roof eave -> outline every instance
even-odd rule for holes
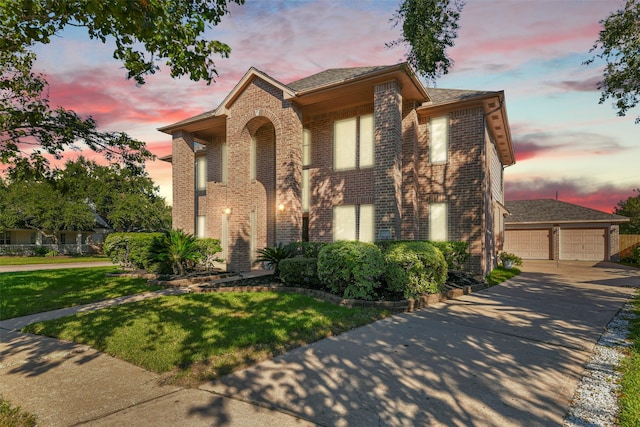
[[[378,79],[387,74],[391,75],[400,72],[404,72],[408,77],[411,82],[418,91],[422,99],[430,99],[426,90],[409,65],[405,63],[401,63],[358,76],[350,79],[328,83],[328,84],[317,86],[310,89],[293,92],[287,96],[285,94],[285,99],[294,101],[298,99],[333,90],[337,88],[342,88],[363,83],[372,80]]]

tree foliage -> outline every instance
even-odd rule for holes
[[[89,230],[95,226],[95,214],[101,215],[115,231],[152,230],[163,230],[170,227],[171,210],[158,194],[158,189],[144,171],[123,167],[118,164],[100,165],[81,156],[76,161],[68,161],[62,169],[42,170],[32,165],[25,159],[10,167],[7,172],[7,178],[0,189],[3,197],[0,203],[0,229],[15,228],[27,228],[39,230],[50,237],[63,230]]]
[[[620,234],[640,234],[640,189],[636,189],[637,195],[629,197],[624,201],[620,201],[614,209],[614,213],[631,218],[629,222],[620,224]]]
[[[27,156],[34,163],[46,163],[46,153],[60,158],[65,149],[82,147],[81,142],[93,150],[103,153],[108,160],[122,160],[129,166],[139,166],[152,157],[143,142],[136,140],[121,132],[99,132],[93,117],[83,118],[74,112],[60,107],[51,107],[48,97],[48,86],[45,76],[32,71],[36,59],[33,46],[49,43],[67,27],[85,28],[90,38],[105,42],[112,39],[115,43],[114,58],[123,62],[127,75],[139,84],[145,83],[145,77],[156,72],[161,62],[167,63],[172,77],[187,75],[192,79],[211,82],[216,74],[213,53],[227,58],[231,48],[224,43],[206,38],[204,30],[217,24],[228,11],[227,3],[243,4],[244,0],[147,0],[143,1],[111,0],[54,1],[50,0],[7,0],[0,3],[0,162],[9,164]]]
[[[393,25],[402,25],[402,35],[398,40],[388,43],[387,47],[405,44],[408,48],[407,61],[420,73],[430,80],[434,80],[441,75],[446,74],[453,65],[453,60],[446,54],[446,49],[453,46],[457,35],[459,15],[464,5],[464,0],[404,0],[392,19]]]
[[[604,103],[608,98],[612,100],[619,116],[625,116],[628,111],[638,105],[640,101],[640,0],[627,0],[623,9],[618,10],[600,22],[604,27],[599,34],[599,38],[594,44],[590,52],[596,52],[594,57],[585,62],[588,64],[594,62],[596,57],[606,61],[603,80],[597,88],[602,91],[599,103]],[[640,124],[640,115],[634,121]]]

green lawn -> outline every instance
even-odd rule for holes
[[[96,262],[100,261],[105,262],[110,262],[109,258],[102,256],[62,256],[50,257],[28,256],[0,256],[0,266],[15,265],[53,264],[58,264],[82,262]]]
[[[98,301],[121,296],[134,294],[156,289],[148,287],[145,279],[118,277],[107,277],[105,273],[118,271],[116,267],[80,268],[0,273],[0,320]]]
[[[633,345],[629,349],[628,356],[622,363],[621,370],[623,377],[621,383],[621,387],[619,401],[620,408],[619,425],[622,427],[631,427],[640,426],[640,294],[635,297],[633,302],[635,307],[634,311],[637,317],[630,322],[630,329],[629,338],[633,341]]]
[[[522,272],[516,268],[506,269],[501,266],[496,267],[498,268],[493,269],[486,279],[488,284],[492,286],[496,285],[505,281],[520,274]]]
[[[158,298],[80,314],[52,321],[33,324],[25,328],[26,332],[48,335],[89,345],[99,350],[158,373],[168,373],[168,380],[187,385],[211,379],[310,342],[368,323],[389,315],[386,310],[341,307],[303,295],[268,292],[260,293],[219,293],[191,294]]]

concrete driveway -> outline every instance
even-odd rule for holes
[[[612,264],[529,262],[525,263],[523,274],[499,286],[412,313],[398,315],[304,347],[192,390],[160,385],[160,376],[86,347],[0,328],[0,395],[37,414],[43,426],[85,425],[190,426],[375,426],[548,426],[561,424],[586,361],[606,325],[640,284],[640,271]]]
[[[605,326],[640,284],[639,271],[614,264],[573,262],[525,262],[523,274],[497,287],[409,314],[398,315],[291,352],[275,359],[225,377],[201,388],[223,395],[278,408],[327,426],[369,426],[378,425],[411,426],[443,425],[450,426],[541,426],[560,425],[587,360]]]

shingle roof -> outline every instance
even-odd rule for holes
[[[505,219],[505,223],[556,223],[579,222],[606,222],[619,223],[628,221],[628,218],[617,214],[611,214],[596,210],[552,199],[540,199],[536,200],[527,200],[509,201],[505,202],[505,206],[510,213]]]
[[[397,67],[397,63],[396,65],[373,66],[365,67],[341,68],[329,69],[321,72],[298,80],[287,84],[287,86],[297,92],[305,91],[333,84],[347,81],[363,75],[383,70],[387,68]]]
[[[466,90],[452,89],[426,88],[429,97],[434,105],[457,102],[476,97],[493,93],[489,91],[482,91]]]

